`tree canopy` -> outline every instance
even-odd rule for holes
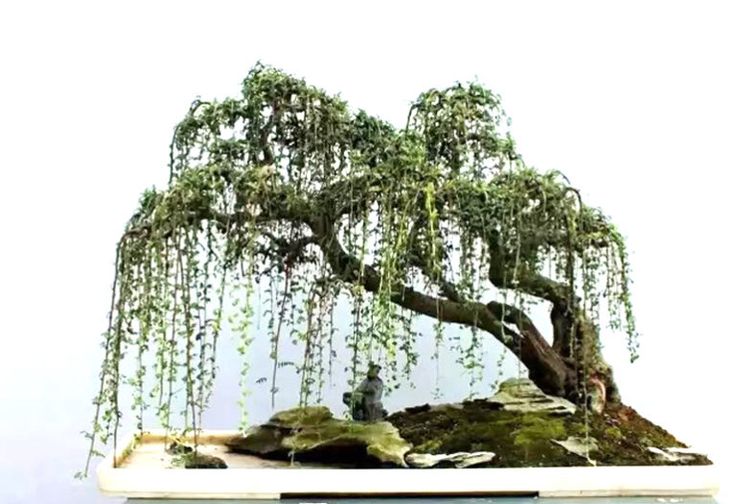
[[[471,344],[462,350],[466,368],[484,366],[476,354],[484,334],[495,337],[527,367],[530,377],[546,392],[582,401],[591,376],[605,384],[609,400],[619,400],[611,370],[601,356],[598,331],[602,320],[625,333],[632,359],[636,356],[636,334],[630,300],[627,254],[621,234],[601,211],[584,203],[579,193],[561,172],[542,172],[526,165],[518,152],[497,95],[476,82],[425,91],[410,105],[405,125],[394,126],[282,71],[258,64],[245,78],[240,96],[219,101],[196,101],[176,128],[170,148],[169,186],[145,191],[118,244],[108,330],[104,334],[105,351],[91,442],[115,437],[120,420],[119,393],[122,384],[131,385],[140,425],[146,408],[153,405],[164,428],[172,428],[172,399],[181,383],[186,397],[185,426],[198,430],[216,372],[217,340],[226,324],[241,337],[242,354],[256,335],[251,325],[258,289],[265,293],[268,328],[273,366],[270,388],[276,394],[281,345],[290,339],[304,349],[302,361],[294,364],[301,378],[300,404],[309,404],[318,398],[331,364],[335,337],[349,342],[353,377],[368,360],[379,358],[393,374],[409,373],[417,362],[415,318],[422,315],[436,319],[434,338],[443,340],[445,323],[461,324],[472,332]],[[529,304],[536,301],[550,302],[553,334],[545,339],[526,312]],[[330,321],[340,299],[350,304],[351,332],[341,335]],[[120,364],[126,355],[136,362],[136,371],[126,374]],[[145,366],[147,355],[154,355],[152,370]],[[146,389],[146,376],[153,377],[153,389]]]

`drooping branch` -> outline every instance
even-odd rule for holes
[[[275,255],[280,258],[284,265],[289,265],[300,260],[302,258],[306,248],[311,244],[316,244],[317,240],[314,236],[303,236],[290,240],[286,238],[277,236],[269,231],[261,231],[260,233],[270,239],[270,246],[262,248],[262,255]]]
[[[431,262],[426,258],[424,254],[415,250],[409,254],[409,264],[419,269],[426,278],[435,282],[437,285],[441,294],[451,301],[462,304],[467,301],[460,295],[457,287],[440,273],[433,272],[431,269]]]
[[[444,322],[457,323],[470,326],[475,325],[476,321],[490,327],[497,327],[500,335],[500,322],[493,317],[481,303],[460,303],[426,294],[420,292],[399,282],[395,282],[391,289],[391,300],[400,306]],[[374,266],[362,264],[358,258],[348,253],[341,245],[333,224],[326,218],[318,217],[310,220],[309,224],[327,260],[334,272],[345,282],[361,284],[367,291],[375,293],[379,291],[381,279],[379,272]]]
[[[381,274],[375,266],[362,264],[359,259],[346,251],[341,244],[333,222],[335,215],[325,215],[318,210],[345,208],[339,203],[346,195],[326,189],[319,193],[301,196],[288,187],[269,180],[267,184],[259,184],[257,192],[249,185],[241,186],[240,200],[248,207],[236,208],[234,214],[224,214],[212,211],[202,211],[197,214],[192,214],[192,218],[212,221],[223,227],[251,222],[259,226],[277,222],[304,225],[313,233],[308,236],[291,237],[277,236],[265,229],[259,231],[271,241],[274,254],[295,260],[307,245],[317,244],[333,271],[343,282],[361,284],[368,292],[377,293],[381,287]],[[391,288],[391,301],[399,306],[442,322],[455,323],[469,327],[476,327],[491,334],[503,344],[527,366],[533,379],[548,393],[564,395],[569,378],[566,364],[541,335],[529,318],[518,309],[507,306],[508,311],[499,310],[500,304],[493,302],[486,304],[461,298],[456,286],[444,277],[432,274],[430,261],[415,248],[409,256],[409,262],[437,284],[444,298],[420,292],[410,286],[395,281]],[[565,287],[537,275],[535,281],[524,280],[532,277],[518,277],[515,286],[521,290],[544,295],[561,303],[565,300],[558,292]],[[498,274],[493,283],[500,287],[509,287]],[[333,205],[313,205],[309,201],[334,201]],[[140,229],[129,229],[130,233],[142,233]],[[518,332],[510,328],[508,324],[516,325]]]
[[[528,295],[548,301],[552,304],[551,318],[553,327],[553,348],[563,355],[570,355],[561,351],[565,349],[570,350],[570,331],[572,315],[569,305],[569,286],[563,283],[549,278],[535,271],[530,271],[523,266],[517,268],[513,271],[509,271],[511,264],[515,264],[508,259],[513,253],[501,245],[499,234],[493,233],[489,240],[490,252],[489,279],[496,288],[513,289]]]
[[[513,252],[502,246],[499,233],[491,233],[489,240],[490,257],[489,272],[489,279],[496,288],[513,289],[518,290],[526,294],[546,300],[557,306],[566,306],[568,299],[569,287],[563,283],[551,279],[534,271],[529,271],[519,264],[514,272],[509,270],[515,266],[513,259]]]
[[[410,287],[397,282],[392,287],[391,301],[400,306],[443,322],[450,322],[481,329],[493,335],[523,362],[528,368],[531,376],[540,387],[548,393],[564,396],[569,378],[569,371],[565,364],[538,332],[535,336],[529,329],[529,324],[520,323],[517,327],[525,332],[521,334],[509,329],[496,314],[496,304],[487,305],[477,302],[458,302],[447,299],[443,299],[417,291]],[[369,265],[362,265],[358,259],[346,252],[340,243],[332,225],[327,219],[313,219],[310,225],[333,271],[341,277],[343,281],[360,284],[369,292],[378,292],[380,285],[380,276],[376,269]],[[516,323],[514,319],[508,321]]]

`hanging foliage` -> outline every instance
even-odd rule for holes
[[[239,336],[245,378],[256,298],[265,300],[273,370],[269,379],[272,396],[277,395],[279,370],[292,365],[301,375],[300,404],[318,401],[333,359],[335,337],[344,339],[351,351],[353,382],[368,359],[379,360],[394,377],[408,376],[418,359],[413,319],[422,315],[435,318],[438,359],[446,323],[460,324],[471,330],[470,343],[461,348],[461,362],[478,381],[484,337],[493,336],[528,369],[529,376],[546,392],[581,402],[591,376],[605,383],[608,401],[619,401],[611,370],[601,357],[598,336],[600,306],[605,304],[608,323],[626,334],[632,359],[636,358],[636,334],[630,301],[627,254],[620,234],[601,212],[586,205],[562,173],[542,173],[526,165],[516,150],[497,96],[476,83],[425,92],[411,106],[405,126],[399,129],[362,111],[352,112],[345,102],[278,70],[258,64],[244,79],[241,97],[209,102],[196,101],[176,128],[170,148],[170,180],[165,190],[147,189],[118,244],[108,330],[104,334],[104,355],[89,454],[96,455],[96,443],[115,439],[121,416],[119,397],[122,383],[132,385],[139,430],[146,409],[153,408],[165,429],[174,429],[174,414],[183,419],[185,429],[198,433],[215,377],[218,339],[226,322]],[[550,303],[553,333],[547,341],[525,311],[530,298]],[[352,333],[337,334],[331,315],[340,296],[352,302]],[[282,362],[280,349],[290,341],[303,347],[303,362]],[[127,355],[136,359],[136,369],[128,375],[121,364]],[[175,413],[177,391],[184,394],[185,409]],[[154,387],[146,391],[147,376],[152,377]]]

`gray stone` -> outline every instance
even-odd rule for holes
[[[273,416],[267,424],[251,428],[244,436],[238,436],[230,440],[227,445],[231,450],[240,453],[253,454],[268,458],[286,460],[293,458],[297,460],[324,461],[340,464],[369,465],[385,464],[406,467],[404,458],[413,446],[403,439],[396,428],[388,422],[357,422],[334,419],[326,407],[309,407],[281,412]]]
[[[703,455],[703,454],[695,450],[688,448],[670,447],[663,450],[655,447],[647,447],[647,450],[656,455],[663,461],[672,463],[689,462],[694,459],[696,455]]]
[[[326,406],[311,406],[303,408],[295,408],[275,413],[266,424],[267,425],[283,429],[288,429],[301,428],[308,425],[318,424],[334,418],[331,412]]]
[[[434,467],[440,465],[451,465],[457,468],[465,468],[488,463],[496,456],[491,452],[456,452],[458,453],[446,454],[412,453],[407,455],[405,460],[410,467],[423,468]]]
[[[504,410],[525,413],[546,413],[562,415],[569,415],[575,413],[576,406],[565,399],[544,394],[532,381],[526,378],[508,379],[499,385],[499,392],[485,401],[498,405]]]
[[[277,427],[277,426],[266,424],[265,425],[252,427],[242,436],[237,436],[226,443],[230,449],[237,452],[263,456],[272,456],[285,455],[287,451],[283,446],[283,439],[290,434],[291,430]]]
[[[590,462],[594,462],[590,458],[590,453],[598,450],[598,445],[597,440],[591,437],[586,438],[571,436],[564,441],[556,440],[551,440],[555,443],[561,446],[571,453],[584,458]]]

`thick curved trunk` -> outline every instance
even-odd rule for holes
[[[553,342],[549,350],[564,364],[564,385],[561,394],[547,384],[550,375],[562,375],[558,361],[533,363],[534,369],[528,365],[530,377],[546,393],[561,396],[581,405],[590,400],[589,396],[594,395],[601,404],[597,409],[605,407],[608,403],[619,404],[621,400],[611,367],[605,361],[600,351],[598,330],[579,308],[579,299],[575,297],[571,303],[571,290],[569,285],[551,279],[534,271],[525,271],[519,267],[511,275],[507,267],[511,254],[502,248],[498,240],[492,240],[489,244],[491,248],[491,258],[489,270],[489,279],[494,286],[505,289],[514,289],[524,293],[550,302],[552,306],[550,316],[553,329]],[[513,322],[519,327],[534,327],[525,315]],[[536,338],[541,338],[535,327],[529,334]]]
[[[405,308],[441,321],[476,327],[491,334],[515,354],[528,369],[530,379],[547,394],[564,397],[580,404],[586,399],[581,393],[584,389],[580,384],[580,375],[576,358],[567,358],[548,343],[527,315],[516,307],[496,302],[485,304],[459,299],[444,299],[423,293],[398,283],[392,287],[392,301]],[[322,250],[334,273],[348,283],[360,283],[369,292],[377,292],[380,287],[380,275],[371,265],[362,265],[358,259],[350,254],[342,247],[331,223],[327,220],[318,218],[308,222],[316,242]],[[615,388],[610,372],[605,375],[611,388]],[[452,290],[449,285],[442,289],[448,292]],[[596,361],[602,360],[598,353]]]
[[[574,315],[562,302],[553,305],[550,315],[553,329],[553,347],[554,351],[565,358],[574,369],[576,389],[573,394],[578,397],[595,388],[601,389],[606,403],[619,404],[621,400],[619,391],[614,379],[612,368],[607,363],[600,352],[599,335],[596,327],[585,316],[579,309]],[[586,378],[586,383],[581,383]]]
[[[488,303],[487,307],[495,316],[506,324],[512,324],[516,326],[523,341],[529,343],[529,350],[525,352],[521,351],[515,352],[529,372],[529,377],[544,393],[567,398],[570,385],[575,379],[574,373],[569,364],[547,342],[528,316],[521,310],[515,307],[495,301]]]

